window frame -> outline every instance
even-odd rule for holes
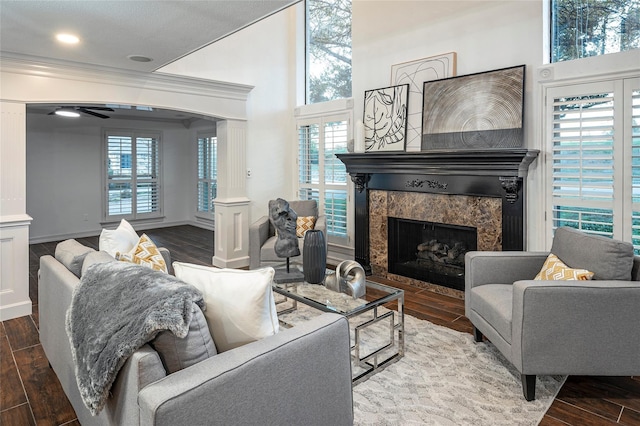
[[[304,3],[303,24],[304,32],[303,54],[304,60],[304,97],[303,101],[305,105],[312,105],[321,104],[325,102],[331,102],[340,99],[345,99],[350,98],[353,94],[353,85],[352,76],[353,72],[352,63],[349,68],[351,77],[350,80],[351,84],[351,88],[349,96],[344,98],[335,98],[322,101],[311,101],[311,66],[310,43],[311,33],[309,21],[310,17],[309,8],[310,3],[315,0],[305,0]],[[349,59],[352,60],[352,33],[350,37]],[[350,15],[352,20],[353,0],[347,0],[351,2],[351,11]],[[350,22],[350,27],[353,25]]]
[[[195,216],[198,218],[213,222],[215,221],[215,208],[214,204],[215,196],[209,200],[209,210],[205,211],[200,209],[201,205],[200,198],[200,183],[207,183],[210,187],[213,183],[216,189],[215,192],[217,196],[217,166],[218,162],[217,153],[217,137],[214,131],[208,131],[206,132],[198,132],[196,139],[196,168],[195,172],[196,188]],[[200,176],[201,153],[200,144],[202,139],[208,139],[209,143],[213,145],[214,154],[212,164],[207,170],[212,176],[208,177],[208,178]]]
[[[609,92],[613,94],[613,125],[614,129],[612,147],[613,151],[612,200],[577,199],[575,206],[590,209],[607,209],[612,211],[612,230],[610,236],[616,239],[631,242],[640,238],[640,229],[636,229],[639,235],[633,236],[632,212],[640,216],[640,202],[634,203],[632,199],[632,141],[634,137],[632,127],[632,107],[630,95],[636,90],[640,96],[640,75],[633,71],[594,76],[584,76],[577,78],[566,78],[548,82],[542,82],[542,116],[543,130],[542,145],[545,161],[543,184],[545,199],[544,215],[546,223],[545,230],[546,247],[550,246],[556,226],[554,215],[554,207],[557,198],[554,198],[553,189],[554,175],[553,135],[554,131],[553,107],[554,99],[560,97],[574,97]],[[636,243],[636,253],[640,248]],[[640,166],[636,172],[640,175]]]
[[[307,126],[315,124],[322,126],[327,122],[345,121],[347,126],[346,141],[348,145],[353,137],[353,112],[349,109],[343,109],[335,110],[330,107],[342,101],[332,101],[323,105],[325,113],[316,111],[321,104],[316,104],[310,109],[315,111],[304,115],[299,109],[296,118],[296,163],[298,171],[296,175],[296,197],[300,198],[301,190],[309,187],[318,192],[318,210],[327,217],[327,243],[334,246],[350,247],[353,240],[352,197],[352,184],[347,171],[345,185],[328,183],[319,178],[318,183],[302,184],[300,177],[300,147],[299,130],[301,126]],[[346,208],[345,217],[346,235],[342,237],[329,234],[329,218],[326,211],[328,207],[326,201],[326,193],[331,190],[344,191],[346,199]],[[320,136],[319,147],[319,176],[325,176],[326,172],[325,167],[324,142]],[[320,135],[324,134],[321,130]]]
[[[115,222],[124,219],[130,221],[163,218],[163,184],[162,180],[163,148],[163,136],[161,131],[140,129],[122,129],[110,128],[103,129],[102,142],[103,169],[102,176],[103,191],[102,196],[102,215],[104,223]],[[123,137],[131,139],[131,156],[129,160],[131,165],[131,176],[129,180],[132,190],[131,198],[132,204],[130,213],[120,214],[110,214],[109,187],[113,180],[109,176],[110,162],[109,137]],[[138,175],[138,165],[136,161],[138,147],[137,143],[138,139],[149,139],[155,140],[155,153],[154,164],[155,176],[151,178],[142,177]],[[151,183],[155,185],[157,199],[155,203],[156,209],[149,212],[138,212],[138,183]]]
[[[543,9],[548,20],[547,29],[544,38],[546,54],[545,57],[549,63],[559,63],[578,60],[592,57],[609,55],[629,51],[635,49],[629,48],[623,48],[621,41],[617,41],[618,46],[618,50],[601,52],[563,59],[558,59],[555,53],[554,45],[559,33],[556,27],[556,6],[557,0],[552,0],[544,3]],[[581,34],[579,38],[590,38],[593,34]],[[605,32],[605,45],[610,35]],[[621,32],[616,32],[615,37],[622,37]],[[579,21],[577,14],[573,21]],[[573,28],[575,33],[579,29]],[[612,12],[608,15],[610,16],[615,13]],[[576,8],[582,5],[577,5]],[[574,2],[577,0],[570,0]],[[608,29],[610,27],[604,27]]]

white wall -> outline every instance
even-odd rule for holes
[[[297,168],[295,155],[296,151],[295,127],[293,117],[293,110],[295,106],[295,38],[291,36],[295,29],[297,8],[304,7],[299,4],[269,17],[212,45],[206,47],[161,69],[165,73],[235,82],[254,86],[247,100],[247,168],[251,169],[252,177],[247,179],[247,196],[251,201],[250,222],[267,213],[268,200],[277,197],[295,197],[294,186]]]
[[[527,68],[526,89],[527,106],[531,105],[532,71],[542,64],[543,55],[542,36],[543,29],[542,14],[542,1],[451,1],[443,2],[421,1],[383,1],[353,0],[353,88],[356,118],[362,116],[364,90],[388,86],[390,82],[391,65],[422,58],[452,52],[457,52],[457,76],[525,64]],[[532,108],[526,108],[528,115],[533,113]]]
[[[537,115],[535,81],[536,69],[543,65],[543,4],[542,0],[471,1],[387,1],[353,0],[353,78],[354,118],[362,118],[364,91],[390,85],[391,65],[450,52],[457,52],[457,76],[526,64],[525,86],[525,148],[539,149],[536,131],[539,122]],[[534,200],[542,196],[535,185],[529,184],[528,198]],[[529,208],[528,219],[534,223],[541,220],[539,210]],[[530,183],[538,179],[538,160],[530,169]],[[528,240],[537,239],[537,233],[529,232]]]
[[[31,242],[54,240],[74,236],[97,235],[103,227],[102,221],[102,132],[104,128],[157,130],[162,132],[162,152],[161,165],[163,174],[164,218],[160,221],[135,225],[139,229],[193,222],[195,198],[195,147],[194,130],[187,129],[180,124],[151,121],[109,119],[104,121],[87,117],[75,120],[39,114],[27,114],[27,212],[33,219],[30,231]]]
[[[542,0],[496,1],[403,1],[353,0],[353,81],[354,119],[362,118],[364,90],[389,86],[391,65],[450,52],[457,52],[457,76],[525,64],[527,68],[525,95],[525,146],[537,149],[534,78],[536,69],[543,65],[543,4]],[[295,35],[299,9],[304,5],[299,4],[165,67],[160,71],[181,75],[232,81],[255,86],[248,99],[248,167],[252,169],[253,177],[247,181],[248,196],[253,202],[251,211],[253,220],[264,213],[267,200],[276,196],[295,196],[294,190],[297,170],[295,159],[296,145],[292,111],[295,106],[295,64],[301,60],[296,54]],[[530,185],[529,196],[534,198],[539,196],[534,185]],[[537,210],[529,213],[530,220],[540,220]],[[538,165],[533,163],[530,180],[535,179]]]

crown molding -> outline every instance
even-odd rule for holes
[[[33,56],[13,54],[2,52],[0,56],[0,72],[57,79],[89,82],[135,88],[143,87],[147,89],[170,92],[235,100],[246,101],[249,93],[255,86],[191,77],[187,77],[164,73],[155,72],[149,73],[98,66],[66,61],[55,61]]]

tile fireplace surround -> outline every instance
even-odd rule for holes
[[[525,216],[526,178],[529,166],[536,158],[540,151],[523,149],[492,149],[488,150],[438,150],[415,152],[338,154],[339,159],[344,162],[355,186],[355,259],[370,273],[443,294],[463,298],[463,292],[455,289],[389,273],[388,268],[388,245],[387,224],[390,217],[473,227],[477,229],[477,250],[523,250],[525,246]]]

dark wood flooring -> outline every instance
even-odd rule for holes
[[[40,256],[54,253],[56,242],[30,245],[30,297],[34,303],[32,315],[5,321],[0,325],[0,426],[43,425],[79,425],[74,411],[64,394],[56,376],[50,368],[39,341],[38,331],[37,274]],[[560,391],[556,399],[540,423],[544,426],[569,425],[583,426],[596,425],[640,425],[640,377],[596,377],[570,376]],[[423,319],[463,332],[471,333],[471,325],[464,315],[464,304],[461,300],[410,287],[372,276],[376,281],[402,288],[405,292],[405,313]],[[156,244],[171,250],[172,260],[210,265],[213,252],[213,232],[190,226],[174,227],[144,231]],[[81,243],[97,249],[98,236],[78,239]]]

